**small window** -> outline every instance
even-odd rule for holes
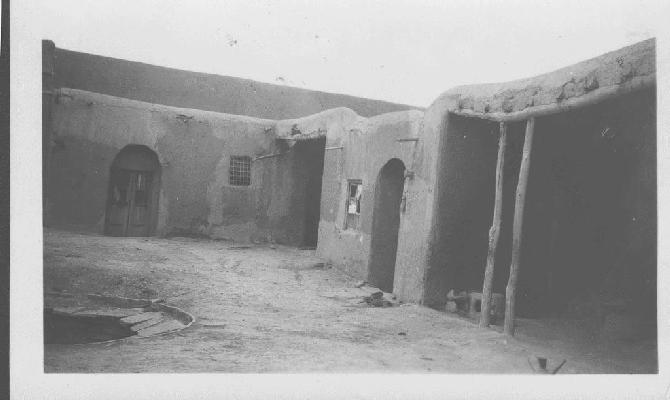
[[[249,186],[251,174],[250,175],[251,159],[249,156],[231,156],[230,160],[229,181],[229,185],[240,186]]]
[[[348,192],[346,204],[346,210],[345,229],[359,229],[360,211],[361,211],[360,202],[362,191],[362,180],[348,180]]]

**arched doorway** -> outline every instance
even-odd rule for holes
[[[130,145],[123,148],[116,156],[111,166],[105,224],[105,234],[113,236],[149,236],[153,233],[157,219],[160,166],[157,155],[146,146],[138,145]]]
[[[394,158],[387,162],[380,171],[377,178],[374,197],[374,203],[370,258],[368,272],[368,281],[385,292],[392,292],[394,277],[400,218],[400,208],[403,192],[405,167],[402,161]]]

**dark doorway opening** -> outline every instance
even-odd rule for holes
[[[326,137],[307,140],[296,143],[293,149],[295,153],[295,160],[296,176],[302,177],[297,184],[295,193],[297,197],[294,203],[298,208],[299,218],[303,219],[300,227],[301,232],[300,245],[306,247],[316,247],[318,239],[318,233],[320,217],[320,212],[322,181],[324,163],[325,147]]]
[[[600,324],[607,322],[598,320],[617,318],[619,326],[627,323],[640,336],[654,336],[656,315],[656,256],[655,95],[652,91],[633,94],[573,112],[551,116],[538,120],[538,133],[528,192],[522,261],[527,267],[521,274],[517,299],[519,315],[533,318],[548,317],[593,318]]]
[[[157,219],[159,181],[160,177],[160,166],[157,155],[151,150],[145,146],[137,145],[129,145],[120,151],[113,161],[110,171],[110,178],[105,223],[105,234],[113,236],[150,236],[154,231]]]
[[[436,181],[436,234],[431,256],[431,266],[427,271],[424,304],[442,310],[446,303],[448,292],[453,289],[457,292],[474,290],[481,291],[488,244],[488,232],[492,219],[495,190],[495,178],[498,124],[487,120],[450,115],[447,120],[447,126],[440,151],[440,164]],[[506,158],[505,180],[511,180],[518,172],[518,164],[514,158],[518,147],[516,143],[510,143]],[[518,126],[509,126],[508,137],[511,142],[518,137]],[[504,277],[505,273],[501,264],[496,263],[495,278]],[[505,204],[514,203],[513,194],[506,193]],[[501,237],[500,248],[506,248]],[[496,286],[493,290],[499,294],[500,287]],[[503,222],[503,230],[507,227]]]
[[[400,219],[400,207],[403,193],[405,168],[403,162],[398,159],[390,159],[380,171],[376,181],[373,216],[370,257],[368,273],[368,281],[375,286],[384,291],[393,292],[393,286]]]

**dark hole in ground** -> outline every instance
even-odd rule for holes
[[[44,344],[76,344],[100,342],[128,337],[137,334],[128,327],[123,326],[120,322],[118,317],[102,316],[79,316],[56,314],[45,309],[44,318]]]

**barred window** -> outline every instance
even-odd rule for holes
[[[237,186],[249,186],[250,184],[251,172],[250,174],[251,164],[251,158],[248,156],[231,156],[230,161],[229,180],[229,184]]]

